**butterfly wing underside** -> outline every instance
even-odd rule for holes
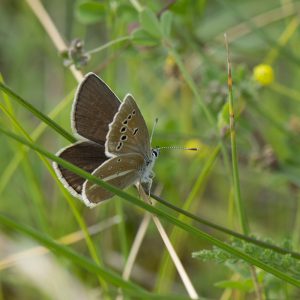
[[[109,126],[118,110],[121,103],[115,94],[111,90],[98,76],[93,73],[88,73],[78,87],[72,109],[71,117],[72,127],[76,134],[84,138],[97,143],[105,141]]]
[[[122,154],[131,153],[139,153],[145,157],[150,157],[150,140],[148,130],[144,119],[136,103],[131,95],[127,95],[121,105],[111,124],[109,126],[109,131],[106,138],[106,154],[109,156],[117,156]]]
[[[103,145],[85,141],[87,142],[79,142],[69,146],[59,151],[56,155],[61,158],[81,168],[90,173],[92,172],[108,159],[105,154],[104,142],[101,143]],[[81,199],[82,188],[83,184],[86,180],[76,174],[54,162],[53,165],[55,171],[57,175],[60,180],[69,191],[75,196]]]
[[[139,180],[140,176],[140,171],[143,167],[144,162],[144,158],[139,154],[126,154],[111,158],[105,162],[91,174],[110,184],[115,186],[120,189],[123,189],[133,184]],[[85,181],[82,193],[83,199],[86,205],[92,207],[98,203],[113,197],[113,193],[90,181]]]

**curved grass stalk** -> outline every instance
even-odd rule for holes
[[[25,258],[30,258],[35,256],[44,255],[49,253],[49,249],[41,246],[37,246],[18,252],[19,253],[14,253],[0,260],[0,271],[11,267],[15,265],[17,260],[21,260]],[[97,224],[88,227],[88,231],[91,236],[99,233],[117,224],[121,221],[117,215],[108,219],[104,220]],[[71,245],[76,243],[80,241],[85,238],[84,232],[81,230],[68,234],[55,241],[67,245]]]
[[[273,267],[239,250],[238,250],[214,237],[200,230],[181,221],[162,210],[146,203],[122,190],[119,189],[114,186],[107,183],[98,178],[53,154],[21,137],[10,132],[0,127],[0,132],[13,139],[29,147],[37,152],[58,163],[63,167],[84,178],[102,187],[115,194],[134,205],[135,205],[154,214],[186,231],[200,240],[204,240],[245,261],[260,268],[289,283],[297,287],[300,287],[300,280],[296,279]],[[7,218],[0,214],[0,222],[6,222]]]
[[[51,175],[56,181],[58,185],[65,197],[71,209],[71,210],[81,229],[85,234],[86,242],[91,255],[95,262],[101,266],[103,263],[98,255],[95,247],[87,230],[87,227],[81,215],[75,205],[73,199],[63,186],[57,177],[50,163],[46,160],[44,156],[39,154],[39,156]],[[29,134],[25,130],[22,126],[13,115],[6,111],[7,114],[18,129],[25,137],[31,144],[33,141]],[[54,128],[57,128],[56,124],[47,116],[44,115],[40,112],[34,108],[34,111],[37,111],[37,116],[43,116],[42,120],[50,120],[50,124],[55,125]],[[107,286],[106,282],[99,277],[99,281],[104,289],[107,290]],[[17,98],[22,100],[20,97],[13,93]]]
[[[211,155],[206,162],[203,168],[191,190],[191,191],[183,205],[182,210],[189,211],[192,205],[195,198],[199,191],[203,186],[207,179],[217,157],[220,151],[220,144],[214,150]],[[167,292],[170,288],[170,280],[166,281],[165,278],[173,278],[174,274],[174,268],[171,263],[170,258],[166,251],[165,251],[162,258],[162,264],[160,267],[158,279],[156,285],[156,290],[163,292]],[[186,234],[185,232],[181,231],[176,227],[174,227],[170,235],[170,239],[173,245],[177,250],[180,253],[185,240]],[[178,217],[179,220],[188,224],[191,224],[192,220],[186,215],[180,214]],[[157,200],[157,197],[152,197]]]
[[[13,175],[28,149],[24,149],[23,152],[17,152],[11,160],[9,164],[7,166],[2,172],[0,179],[0,194],[1,194]],[[55,118],[67,105],[69,105],[73,98],[74,91],[73,90],[70,94],[61,101],[59,103],[48,115],[48,116],[51,120]],[[38,139],[43,133],[46,130],[47,126],[46,124],[42,122],[33,130],[33,132],[29,134],[29,135],[33,141],[37,141]]]

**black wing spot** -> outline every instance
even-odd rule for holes
[[[122,124],[127,125],[128,124],[128,120],[126,118],[122,123]]]
[[[126,135],[122,135],[121,137],[121,141],[126,141],[127,140],[127,136]]]
[[[117,162],[121,162],[121,158],[119,158],[118,157]]]
[[[118,151],[122,148],[123,144],[122,142],[119,142],[116,148],[117,152]]]
[[[132,115],[130,113],[127,118],[129,121],[132,117]]]
[[[136,114],[136,110],[133,110],[132,113],[132,115],[135,115]]]
[[[137,133],[139,129],[137,128],[136,127],[133,131],[133,132],[134,137]]]
[[[126,132],[126,126],[122,126],[124,127],[121,127],[120,132],[122,133]]]

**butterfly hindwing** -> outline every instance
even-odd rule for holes
[[[109,126],[109,131],[106,138],[106,155],[119,155],[127,153],[138,153],[144,156],[149,157],[151,156],[150,151],[150,140],[148,130],[144,119],[136,103],[131,95],[127,95],[121,105],[111,124]]]
[[[92,173],[100,165],[108,159],[105,154],[104,145],[103,141],[102,144],[103,145],[90,142],[79,142],[62,149],[56,155],[75,165],[83,169],[88,172]],[[76,197],[81,198],[82,185],[87,180],[70,171],[66,169],[54,162],[53,165],[54,169],[58,176],[58,177],[69,191]]]
[[[144,166],[144,159],[141,155],[137,154],[126,154],[111,158],[104,163],[91,174],[120,189],[123,189],[137,182],[140,178],[140,173]],[[90,181],[86,181],[83,186],[83,191],[82,193],[83,199],[88,206],[93,206],[100,202],[111,198],[114,194],[98,185]]]

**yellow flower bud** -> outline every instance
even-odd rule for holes
[[[270,65],[264,64],[260,64],[255,67],[253,71],[253,76],[254,80],[264,86],[268,85],[272,83],[274,79],[274,73],[273,69]]]

